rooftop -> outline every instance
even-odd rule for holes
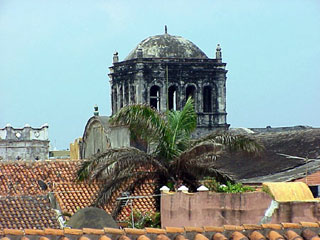
[[[139,54],[139,50],[142,54],[143,58],[197,58],[204,59],[208,58],[205,53],[192,42],[180,36],[175,36],[165,33],[165,34],[149,37],[140,42],[135,49],[133,49],[125,59],[126,60],[136,59]]]
[[[58,239],[70,240],[68,239],[77,240],[135,240],[203,240],[225,240],[229,239],[234,240],[263,240],[267,239],[272,240],[319,240],[319,235],[320,228],[318,222],[301,222],[298,223],[264,224],[260,225],[249,225],[245,224],[240,226],[232,225],[217,226],[191,227],[178,228],[174,227],[167,227],[163,229],[150,228],[140,229],[133,229],[129,228],[119,229],[110,228],[98,229],[82,228],[84,229],[63,229],[65,230],[51,229],[36,230],[30,229],[21,230],[11,229],[4,229],[0,234],[0,240],[22,239],[26,240],[33,239],[47,240],[51,239],[54,240]]]

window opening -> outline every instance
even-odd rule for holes
[[[160,87],[158,86],[152,86],[150,90],[150,106],[157,109],[159,112],[160,110]]]
[[[203,111],[206,112],[212,112],[212,88],[209,86],[205,86],[203,90]]]
[[[186,89],[186,100],[190,97],[192,97],[195,101],[195,87],[193,86],[188,86]]]
[[[169,110],[173,110],[176,111],[177,109],[177,91],[175,86],[170,86],[172,87],[169,87],[168,93],[169,97],[168,95],[169,104],[168,107],[169,105]]]

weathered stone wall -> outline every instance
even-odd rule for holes
[[[114,127],[110,127],[108,122],[109,118],[104,116],[100,117],[101,116],[94,116],[88,120],[83,136],[82,140],[80,143],[80,151],[82,159],[88,158],[93,155],[97,153],[101,153],[106,151],[107,149],[112,148],[126,147],[130,146],[130,132],[128,128],[124,126]]]
[[[169,226],[173,227],[194,226],[200,227],[203,226],[220,226],[226,224],[238,225],[245,224],[259,224],[263,218],[273,199],[264,192],[241,193],[221,193],[199,192],[194,194],[178,192],[173,194],[162,194],[161,199],[161,217],[162,227]],[[272,215],[271,223],[310,221],[318,221],[320,218],[320,202],[286,202],[284,203],[279,203],[279,206]]]
[[[48,125],[46,124],[38,128],[33,128],[26,124],[24,128],[14,128],[9,124],[4,128],[0,129],[0,160],[8,161],[19,160],[43,160],[48,159],[49,155]]]
[[[0,140],[0,160],[4,161],[27,160],[45,160],[49,158],[49,141],[29,140],[20,140],[22,141],[14,140]]]
[[[112,113],[115,114],[123,106],[136,103],[151,104],[152,87],[158,87],[158,110],[165,112],[168,107],[174,101],[177,110],[181,109],[184,105],[189,94],[191,94],[195,101],[195,108],[198,115],[198,126],[208,128],[227,128],[226,117],[226,76],[225,63],[222,63],[215,59],[185,59],[173,58],[169,59],[155,58],[139,58],[121,62],[115,62],[110,69],[110,78],[112,93],[111,92],[112,106]],[[170,88],[175,94],[170,96]]]

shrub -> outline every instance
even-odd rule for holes
[[[133,215],[134,223],[132,223],[132,215],[130,214],[126,222],[128,223],[128,227],[133,227],[138,229],[142,229],[146,227],[156,228],[160,228],[161,226],[161,224],[160,213],[158,212],[153,213],[149,212],[142,212],[138,210],[134,209],[133,211]]]
[[[249,186],[245,186],[240,183],[236,183],[232,184],[232,183],[228,181],[226,184],[221,184],[214,179],[212,178],[206,178],[203,182],[203,183],[210,191],[221,192],[230,193],[234,193],[251,192],[256,190],[254,188]]]

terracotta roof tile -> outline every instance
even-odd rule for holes
[[[303,239],[302,237],[292,230],[288,230],[285,235],[286,235],[287,239],[290,240],[303,240]]]
[[[60,229],[56,229],[46,228],[45,230],[44,228],[44,233],[47,235],[51,235],[62,236],[64,235],[64,231]]]
[[[138,229],[128,228],[124,228],[125,233],[127,234],[142,235],[146,233],[146,230],[144,229]]]
[[[183,233],[184,232],[184,228],[172,227],[167,227],[165,228],[167,233]]]
[[[86,234],[98,234],[96,235],[100,234],[100,235],[105,233],[106,232],[102,229],[85,228],[83,228],[83,233]]]
[[[251,224],[245,224],[241,225],[243,226],[245,230],[257,230],[262,229],[262,226],[261,225]]]
[[[157,236],[155,240],[169,240],[171,239],[167,236],[163,234],[161,234]]]
[[[11,162],[1,162],[0,173],[0,195],[4,196],[9,195],[45,195],[48,191],[52,191],[54,183],[59,182],[73,182],[75,179],[75,174],[78,167],[81,162],[79,161],[45,161],[31,162],[27,161]],[[41,180],[47,184],[48,189],[44,190],[41,189],[38,183],[38,180]]]
[[[185,227],[185,231],[188,232],[196,232],[200,233],[204,232],[204,229],[201,227]]]
[[[1,197],[0,195],[0,214],[5,217],[6,221],[0,221],[0,230],[5,228],[9,229],[24,229],[32,227],[36,229],[53,228],[59,229],[60,227],[59,222],[58,224],[56,213],[51,208],[48,198],[45,196],[13,196]]]
[[[144,235],[140,235],[137,239],[138,240],[150,240],[150,238],[148,238],[148,237]]]
[[[277,232],[273,230],[268,233],[268,238],[271,240],[283,240],[285,239],[282,235]]]
[[[24,231],[26,236],[27,235],[45,235],[45,234],[44,230],[34,229],[26,229]]]
[[[173,239],[176,240],[187,240],[184,235],[178,234],[180,235],[178,235]]]
[[[24,235],[24,231],[23,230],[13,229],[4,229],[3,232],[5,235]]]
[[[228,238],[224,235],[221,233],[217,233],[213,235],[213,240],[227,240]]]
[[[248,238],[244,235],[241,233],[237,231],[236,231],[232,233],[231,238],[233,240],[248,240]]]
[[[112,239],[104,235],[100,237],[99,240],[110,240]]]
[[[282,223],[280,224],[284,227],[282,228],[300,228],[303,227],[299,224],[295,223]]]
[[[253,231],[250,235],[250,237],[249,235],[250,240],[264,240],[266,239],[264,235],[262,235],[262,233],[258,231]]]
[[[130,238],[124,235],[123,235],[117,240],[132,240]]]
[[[195,230],[196,231],[187,231],[188,227],[182,228],[151,229],[153,228],[143,229],[132,229],[126,228],[125,230],[109,228],[99,229],[91,229],[87,228],[81,229],[69,229],[67,228],[63,230],[47,229],[42,230],[32,229],[15,230],[9,229],[5,229],[0,233],[1,239],[14,240],[28,240],[26,239],[35,240],[59,240],[131,240],[187,240],[185,239],[194,240],[249,240],[285,240],[319,240],[320,227],[313,227],[316,226],[310,223],[308,224],[312,227],[304,227],[302,232],[300,228],[291,228],[287,225],[288,228],[282,229],[264,228],[259,231],[250,229],[236,230],[230,230],[230,227],[222,232],[214,232],[209,228],[208,232],[204,226],[202,234]],[[231,227],[234,229],[237,229],[237,227]],[[242,227],[238,226],[239,229]]]
[[[117,235],[121,235],[124,234],[124,231],[120,229],[110,228],[104,228],[105,233]]]
[[[319,227],[319,224],[315,222],[300,222],[301,226],[304,227],[312,227],[316,228]]]
[[[302,234],[301,234],[304,239],[309,240],[318,240],[319,238],[318,234],[315,232],[309,229],[304,229],[306,230],[303,230]]]
[[[224,225],[224,229],[226,230],[233,231],[240,231],[244,230],[244,227],[243,226],[231,225]]]
[[[194,240],[209,240],[207,237],[202,234],[198,233],[197,233],[194,238]]]
[[[77,235],[81,235],[83,234],[83,230],[79,229],[75,229],[65,228],[64,230],[64,234]]]
[[[82,236],[78,239],[81,240],[89,240],[91,239],[85,236]]]
[[[97,196],[99,189],[103,183],[99,182],[75,182],[77,169],[78,169],[82,161],[66,160],[68,161],[56,160],[49,161],[29,162],[30,161],[12,162],[0,162],[0,196],[19,196],[26,195],[30,196],[45,195],[53,191],[62,212],[74,214],[77,210],[91,205]],[[132,200],[133,207],[143,212],[157,212],[156,201],[155,197],[150,197],[153,193],[155,187],[152,180],[148,179],[144,185],[134,190],[131,196],[149,196],[145,198],[137,199]],[[112,201],[102,207],[110,214],[117,203],[116,198],[120,197],[124,190],[124,186],[112,195]],[[127,220],[131,212],[131,208],[125,207],[121,210],[116,220],[121,221]],[[20,226],[9,226],[0,224],[0,229],[5,227],[16,228],[25,228],[29,227],[24,225]],[[47,190],[42,190],[37,180],[43,181],[47,185]],[[29,221],[31,227],[42,228],[53,226],[38,226]]]
[[[43,236],[38,239],[40,240],[51,240],[48,238]]]
[[[204,231],[209,232],[223,232],[224,231],[224,227],[209,226],[205,226],[204,229]]]
[[[266,229],[269,229],[278,230],[282,229],[282,225],[278,224],[262,224],[261,226]]]
[[[145,228],[147,233],[152,234],[166,234],[166,230],[164,229],[150,228]]]

